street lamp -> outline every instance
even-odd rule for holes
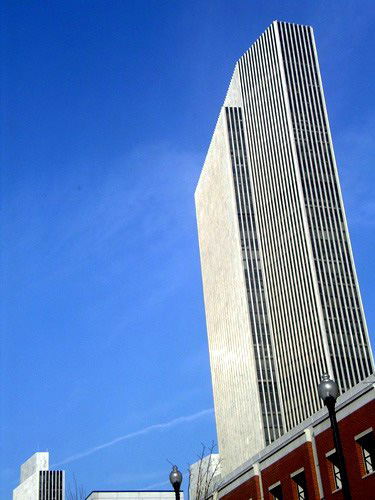
[[[351,496],[348,479],[343,451],[339,431],[338,424],[336,418],[335,406],[339,391],[337,383],[329,377],[329,374],[325,373],[321,376],[321,381],[318,385],[318,392],[319,396],[323,401],[328,410],[330,419],[333,438],[334,443],[338,459],[341,476],[343,496],[344,500],[351,500]]]
[[[172,471],[171,472],[169,476],[169,478],[175,492],[175,496],[176,500],[180,500],[180,488],[182,481],[183,478],[181,473],[176,465],[173,465]]]

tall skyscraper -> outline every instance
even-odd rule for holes
[[[316,389],[322,373],[327,371],[335,378],[342,393],[373,373],[373,361],[349,238],[338,178],[312,27],[279,22],[274,22],[238,61],[216,127],[195,194],[204,295],[219,447],[225,474],[321,408]]]
[[[49,470],[49,452],[37,452],[24,463],[21,466],[20,483],[13,491],[13,500],[64,500],[65,496],[65,472],[60,470]]]

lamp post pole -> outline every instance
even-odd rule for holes
[[[328,374],[326,372],[322,377],[321,381],[318,386],[318,392],[320,397],[323,401],[328,410],[329,414],[333,438],[334,444],[338,459],[342,485],[343,496],[344,500],[352,500],[349,484],[346,467],[338,425],[336,417],[335,405],[339,392],[336,382],[330,379]]]
[[[183,478],[181,473],[176,465],[173,465],[173,467],[169,477],[171,483],[175,492],[175,496],[176,500],[180,500],[180,488],[182,481]]]

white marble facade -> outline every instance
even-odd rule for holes
[[[218,442],[223,474],[228,473],[321,408],[316,388],[322,373],[329,371],[343,393],[375,371],[350,243],[338,178],[312,27],[275,21],[238,61],[211,142],[195,193],[196,212]]]
[[[37,452],[24,463],[20,467],[20,483],[13,491],[13,500],[48,500],[53,497],[56,500],[64,500],[65,490],[64,486],[65,478],[64,471],[49,471],[49,452]]]

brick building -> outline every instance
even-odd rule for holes
[[[338,500],[342,499],[340,471],[338,467],[327,410],[324,408],[257,454],[230,474],[216,482],[208,499],[242,500],[279,499],[313,499]],[[336,406],[338,423],[348,472],[348,476],[353,499],[370,500],[375,498],[375,375],[367,379],[339,397]]]

